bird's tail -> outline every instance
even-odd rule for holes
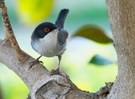
[[[65,19],[69,11],[69,9],[62,9],[59,14],[57,19],[55,23],[61,30],[64,26]]]

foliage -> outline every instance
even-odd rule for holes
[[[96,42],[106,44],[111,43],[114,41],[109,37],[108,37],[103,29],[95,25],[85,25],[81,27],[74,33],[73,37],[74,36],[80,36],[91,40]]]
[[[53,6],[54,0],[18,0],[18,12],[20,16],[21,20],[23,20],[24,23],[31,24],[36,23],[45,19],[46,19],[51,12]]]
[[[108,37],[103,29],[95,25],[85,25],[81,27],[73,34],[72,38],[73,37],[79,36],[93,41],[99,43],[105,44],[109,44],[113,42],[113,40],[109,37]],[[89,63],[91,63],[97,65],[104,65],[113,64],[113,62],[107,59],[106,59],[103,57],[99,55],[94,55],[96,56],[93,56]]]
[[[115,63],[99,55],[94,55],[96,56],[93,56],[89,63],[95,64],[98,65],[107,65]]]

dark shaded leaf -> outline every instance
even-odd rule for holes
[[[76,31],[73,36],[74,38],[74,36],[78,36],[86,38],[92,40],[96,42],[106,44],[111,43],[114,41],[109,37],[107,36],[104,30],[96,26],[92,25],[87,25],[83,26]]]
[[[107,65],[115,63],[99,55],[96,55],[94,56],[93,57],[90,61],[89,63],[91,63],[97,65]]]

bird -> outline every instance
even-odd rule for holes
[[[34,50],[41,55],[34,61],[30,63],[32,63],[32,64],[36,62],[39,62],[44,63],[40,61],[38,60],[43,56],[48,57],[52,57],[57,56],[58,58],[59,63],[58,64],[58,69],[57,67],[56,71],[59,71],[60,64],[62,57],[62,55],[66,49],[68,34],[68,33],[64,28],[64,26],[65,20],[69,11],[69,9],[61,9],[61,11],[60,11],[58,16],[55,22],[56,23],[48,22],[44,22],[38,25],[33,32],[31,38],[31,45]]]

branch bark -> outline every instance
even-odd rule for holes
[[[70,80],[67,75],[51,75],[49,71],[46,68],[39,64],[34,65],[29,71],[29,63],[34,60],[31,56],[27,55],[28,58],[27,59],[24,63],[18,61],[17,57],[15,56],[13,48],[8,44],[2,43],[5,41],[0,40],[0,58],[0,62],[1,62],[7,66],[11,69],[17,74],[20,76],[20,77],[28,87],[30,89],[31,93],[31,99],[99,99],[100,95],[99,95],[95,93],[90,93],[83,91],[82,91],[75,86]]]
[[[7,11],[4,0],[0,0],[0,8],[3,20],[4,27],[5,31],[5,40],[0,40],[0,62],[4,64],[9,68],[15,72],[24,82],[28,87],[30,90],[30,94],[28,98],[29,99],[100,99],[105,99],[109,92],[111,88],[112,84],[108,84],[99,91],[96,93],[90,93],[79,89],[74,85],[66,74],[62,73],[59,75],[51,75],[51,74],[45,67],[40,64],[38,64],[34,65],[31,69],[29,69],[30,65],[28,64],[36,59],[33,58],[29,55],[21,50],[17,42],[13,31],[9,21]]]
[[[109,99],[134,99],[135,97],[135,60],[135,45],[134,47],[135,39],[135,28],[134,30],[135,24],[135,4],[134,0],[107,0],[107,4],[110,20],[110,22],[114,38],[116,49],[118,56],[118,65],[119,63],[118,71],[118,75],[113,87],[112,88],[111,92],[108,96]]]
[[[12,48],[13,46],[14,53],[15,53],[17,58],[18,58],[19,61],[25,61],[27,58],[25,54],[25,52],[24,54],[22,50],[21,52],[21,50],[14,35],[14,33],[11,25],[9,19],[7,12],[7,9],[5,5],[5,1],[4,0],[0,0],[0,9],[3,21],[4,28],[5,32],[5,42],[6,42],[10,41]]]

